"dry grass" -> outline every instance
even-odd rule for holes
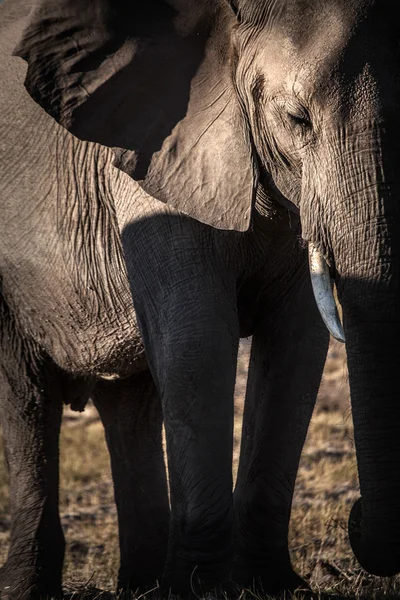
[[[290,544],[293,562],[296,568],[309,582],[317,597],[386,599],[400,597],[400,578],[386,579],[375,578],[362,571],[353,557],[347,538],[347,519],[351,504],[358,495],[357,475],[347,381],[344,348],[336,343],[332,343],[316,408],[302,457],[296,488],[291,521]],[[61,491],[60,508],[67,544],[64,578],[72,598],[114,597],[113,593],[97,595],[96,590],[112,591],[115,587],[118,562],[117,518],[114,504],[109,461],[102,428],[94,409],[90,408],[81,417],[66,410],[61,439]],[[244,343],[240,350],[236,402],[235,445],[234,452],[235,470],[239,453],[241,416],[244,396],[248,353],[248,344]],[[8,545],[9,525],[9,506],[6,471],[0,455],[0,563],[5,559]]]

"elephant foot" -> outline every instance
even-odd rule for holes
[[[301,594],[301,598],[303,598],[305,594],[311,593],[311,589],[305,581],[294,572],[291,576],[285,576],[284,578],[274,575],[253,577],[250,585],[243,585],[243,588],[250,591],[253,596],[260,597],[267,597],[271,596],[275,599],[287,600],[292,599],[294,595],[298,593]]]
[[[81,594],[75,590],[71,592],[65,591],[63,598],[65,600],[77,600],[77,598],[81,598],[85,600],[99,600],[101,597],[101,600],[115,600],[116,596],[115,593],[105,591],[94,586],[92,587],[85,587]],[[135,597],[131,595],[125,599],[123,595],[117,595],[118,600],[135,600]]]
[[[131,600],[138,597],[146,597],[157,596],[158,599],[160,595],[160,589],[157,581],[150,583],[129,582],[119,581],[117,588],[117,596],[119,600]]]
[[[27,567],[22,567],[17,564],[12,565],[7,561],[4,566],[0,569],[0,600],[57,600],[62,598],[61,575],[61,570],[58,577],[53,569],[47,569]]]
[[[228,547],[228,551],[223,551],[213,554],[208,549],[201,552],[193,553],[189,557],[187,552],[177,553],[172,557],[168,557],[160,584],[160,591],[163,598],[172,596],[186,600],[191,599],[222,597],[229,599],[238,598],[237,594],[231,595],[231,574],[232,556]]]
[[[173,592],[171,589],[163,588],[157,590],[157,600],[163,599],[168,600],[238,600],[243,594],[242,588],[232,581],[228,581],[216,586],[209,585],[205,585],[199,582],[190,589],[187,589]]]
[[[118,598],[122,598],[124,600],[139,596],[149,596],[153,593],[159,593],[159,583],[163,570],[163,565],[157,568],[152,563],[151,559],[148,559],[147,565],[143,565],[143,568],[139,569],[135,568],[134,573],[131,568],[129,569],[121,566],[119,572],[117,589],[119,594]]]
[[[255,569],[250,566],[237,566],[234,571],[234,580],[243,590],[248,590],[257,597],[273,596],[275,598],[291,598],[293,594],[298,592],[310,594],[311,590],[309,586],[293,569],[286,561],[284,564],[273,561],[269,561],[264,567]]]

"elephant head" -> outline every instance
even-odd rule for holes
[[[203,222],[218,228],[245,231],[251,226],[251,214],[277,201],[300,215],[303,237],[323,256],[336,283],[342,308],[348,355],[356,447],[362,499],[351,512],[350,543],[363,566],[372,573],[390,575],[400,571],[400,407],[395,389],[396,368],[399,363],[398,323],[399,305],[400,175],[397,164],[400,157],[400,77],[400,25],[388,0],[230,0],[152,0],[130,4],[120,0],[37,0],[15,53],[28,61],[26,87],[34,99],[60,123],[79,138],[114,147],[115,165],[129,174],[152,196]]]

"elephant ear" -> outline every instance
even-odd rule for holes
[[[29,62],[25,85],[33,98],[62,125],[78,138],[112,147],[115,154],[115,165],[135,179],[152,196],[201,221],[222,229],[248,230],[257,181],[257,169],[246,119],[234,89],[230,37],[236,18],[226,0],[80,0],[37,0],[21,39],[13,53]]]

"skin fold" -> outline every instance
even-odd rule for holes
[[[277,593],[306,585],[290,565],[287,533],[298,462],[318,390],[329,339],[313,297],[307,261],[307,241],[313,242],[329,264],[343,310],[361,497],[351,512],[349,528],[351,546],[364,569],[381,576],[400,572],[400,475],[399,406],[395,384],[398,356],[399,256],[399,27],[388,0],[265,1],[255,0],[153,0],[128,12],[123,0],[38,0],[8,0],[0,6],[0,411],[10,483],[12,522],[9,557],[0,570],[0,597],[9,600],[60,597],[64,542],[58,510],[58,440],[63,402],[80,411],[92,397],[103,422],[112,465],[120,538],[119,589],[144,591],[160,581],[161,591],[187,597],[216,589],[234,597],[240,585],[262,593]],[[239,338],[253,335],[238,478],[232,490],[233,395]],[[167,439],[169,497],[161,438],[163,421]]]

